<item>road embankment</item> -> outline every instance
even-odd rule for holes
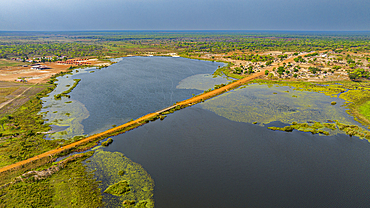
[[[146,123],[159,117],[162,113],[176,109],[176,110],[190,106],[221,94],[236,88],[259,77],[264,76],[264,71],[259,72],[239,80],[233,82],[227,85],[211,91],[196,96],[183,101],[178,102],[174,105],[153,113],[150,113],[137,119],[124,124],[105,131],[94,135],[90,136],[78,141],[33,157],[13,164],[11,165],[0,168],[0,181],[13,175],[8,173],[13,171],[19,173],[32,169],[36,168],[48,162],[53,161],[56,157],[67,154],[74,151],[79,147],[85,145],[89,143],[95,143],[108,137],[117,135],[138,127]],[[292,57],[280,63],[292,62],[295,57]],[[276,65],[272,65],[266,70],[272,71]]]

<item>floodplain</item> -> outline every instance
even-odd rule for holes
[[[269,34],[258,36],[234,34],[234,43],[229,36],[213,35],[205,33],[180,38],[175,34],[163,35],[162,39],[119,40],[109,46],[102,35],[100,48],[106,47],[105,55],[92,47],[91,55],[98,55],[100,61],[110,63],[108,67],[93,66],[71,67],[67,72],[52,77],[37,94],[18,110],[5,115],[3,136],[1,140],[1,154],[3,167],[53,149],[57,149],[86,137],[112,128],[185,100],[222,87],[245,77],[259,78],[196,104],[163,112],[157,117],[138,124],[136,129],[75,149],[84,153],[66,152],[49,160],[32,165],[26,170],[21,169],[2,179],[0,203],[6,206],[21,206],[120,207],[258,207],[325,206],[329,207],[348,206],[364,206],[367,202],[369,182],[367,162],[370,158],[368,108],[369,103],[368,60],[366,38],[358,39],[356,47],[349,48],[352,42],[340,36],[326,49],[325,40],[331,38],[324,35],[319,38],[311,37],[312,42],[296,49],[302,40],[298,37],[280,45],[280,40],[269,39]],[[8,100],[18,86],[39,86],[25,83],[14,84],[1,91]],[[178,42],[166,42],[166,37],[178,37]],[[275,43],[274,47],[262,47],[266,42]],[[85,50],[85,46],[64,44],[65,47],[80,47]]]

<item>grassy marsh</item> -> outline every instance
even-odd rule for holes
[[[98,182],[93,178],[93,174],[90,172],[86,172],[86,166],[80,162],[92,155],[93,151],[89,153],[85,153],[80,156],[75,156],[59,163],[60,170],[55,174],[40,180],[35,180],[34,177],[30,177],[6,187],[0,190],[0,207],[87,207],[99,207],[103,206],[102,199],[98,186]]]

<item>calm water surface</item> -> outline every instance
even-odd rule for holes
[[[134,161],[142,165],[155,181],[154,201],[157,207],[335,207],[360,207],[367,206],[369,202],[370,184],[370,145],[368,141],[340,134],[333,136],[320,136],[309,133],[295,132],[276,132],[269,130],[265,127],[239,122],[235,122],[219,116],[197,105],[174,113],[162,121],[156,121],[134,130],[115,137],[113,144],[106,150],[122,152]]]
[[[261,123],[268,123],[272,121],[290,122],[293,115],[303,120],[321,118],[323,121],[333,115],[344,118],[346,122],[352,118],[340,113],[346,108],[338,106],[330,106],[331,99],[321,94],[296,92],[290,94],[285,87],[272,88],[257,85],[241,90],[236,90],[192,107],[175,112],[162,121],[158,120],[126,133],[113,138],[114,142],[103,151],[121,152],[134,162],[140,164],[153,179],[155,184],[154,199],[156,207],[201,207],[365,207],[369,205],[370,181],[370,145],[368,141],[340,134],[333,136],[319,136],[295,131],[291,133],[270,131],[264,126],[249,124],[257,119]],[[72,79],[81,78],[81,82],[71,93],[71,100],[82,103],[89,116],[81,122],[84,132],[89,134],[107,129],[113,124],[120,124],[148,113],[167,107],[177,101],[185,99],[217,84],[228,82],[224,79],[216,81],[209,76],[220,64],[216,63],[178,58],[152,57],[123,58],[119,63],[93,73],[75,74]],[[96,175],[105,187],[113,182]],[[63,98],[62,102],[67,104],[68,99]],[[104,161],[113,166],[112,161]],[[314,101],[321,98],[321,102]]]
[[[93,73],[79,74],[73,76],[74,79],[82,79],[78,86],[70,94],[72,99],[77,100],[84,104],[86,108],[90,113],[90,116],[82,121],[85,134],[90,134],[102,131],[111,128],[112,124],[119,125],[128,121],[169,106],[178,101],[184,100],[192,96],[192,94],[198,94],[203,91],[196,88],[189,89],[185,83],[177,87],[182,80],[195,75],[204,74],[211,74],[216,70],[218,66],[223,66],[223,63],[194,60],[182,58],[162,57],[129,57],[107,68],[101,70],[97,70]],[[212,78],[209,78],[208,88],[213,87],[215,84],[226,83],[227,79],[219,79],[215,83]]]

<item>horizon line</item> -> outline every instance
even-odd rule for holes
[[[370,30],[276,30],[272,29],[256,30],[234,29],[158,29],[160,30],[152,29],[131,29],[123,30],[115,29],[111,30],[111,29],[107,30],[103,29],[95,29],[93,30],[0,30],[0,32],[370,32]]]

